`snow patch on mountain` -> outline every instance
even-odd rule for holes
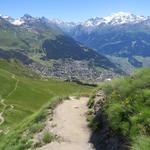
[[[19,26],[23,24],[25,22],[20,18],[15,19],[11,17],[6,15],[1,15],[0,13],[0,17],[4,19],[10,23],[14,25]]]
[[[0,15],[3,19],[7,19],[11,17],[8,16],[6,15],[2,16],[4,15]]]
[[[50,22],[55,24],[57,26],[63,30],[61,31],[68,32],[75,27],[81,23],[68,22],[62,21],[64,20],[56,19],[50,19]]]
[[[65,27],[71,27],[79,25],[79,23],[70,22],[66,22],[62,20],[58,19],[51,19],[49,20],[59,26],[65,26],[63,27],[67,26]]]
[[[19,26],[23,24],[24,22],[25,21],[19,18],[17,19],[16,19],[10,23],[14,24],[13,25]]]
[[[136,23],[140,21],[146,20],[148,18],[141,16],[137,16],[133,14],[122,12],[117,12],[119,13],[115,13],[110,16],[106,17],[104,17],[105,23],[118,24],[133,23],[131,22]]]

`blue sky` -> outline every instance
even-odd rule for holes
[[[150,15],[150,0],[0,0],[0,14],[7,15],[9,15],[16,18],[22,16],[26,13],[30,14],[34,16],[38,16],[39,17],[44,16],[48,18],[57,18],[62,19],[66,21],[83,21],[89,18],[96,17],[106,16],[116,12],[121,11],[130,12],[139,15]]]

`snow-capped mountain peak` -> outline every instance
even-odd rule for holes
[[[79,23],[70,22],[66,22],[62,20],[58,19],[50,19],[50,21],[58,25],[59,26],[65,26],[72,27],[78,25]]]
[[[8,16],[6,15],[2,16],[4,15],[0,15],[3,19],[7,19],[11,17]]]
[[[0,15],[0,17],[12,24],[18,26],[22,25],[24,22],[21,18],[19,18],[15,19],[9,16],[5,15]]]
[[[81,23],[70,22],[66,22],[62,20],[58,19],[50,19],[50,22],[54,23],[56,25],[62,29],[62,31],[67,32],[68,32],[73,28],[80,24]]]
[[[25,21],[20,18],[17,19],[14,19],[14,21],[10,22],[14,25],[19,26],[23,24],[24,22]]]
[[[97,26],[105,22],[105,19],[103,18],[95,17],[97,18],[92,18],[88,20],[81,24],[87,27]]]
[[[105,24],[118,25],[130,23],[136,23],[149,19],[146,17],[142,16],[138,16],[130,13],[124,12],[117,12],[119,13],[114,13],[110,16],[108,16],[101,18],[93,18],[88,20],[83,23],[83,25],[87,27],[98,26],[102,24]]]
[[[62,20],[58,19],[53,18],[55,19],[50,19],[50,21],[59,25],[59,24],[63,24],[66,23]]]
[[[124,12],[117,12],[119,13],[115,13],[110,16],[106,17],[104,17],[106,23],[117,24],[134,23],[136,23],[140,21],[146,20],[146,17],[139,16],[132,14]]]
[[[39,19],[31,16],[32,15],[26,14],[22,17],[21,16],[21,20],[23,20],[25,22],[33,22],[37,19]]]

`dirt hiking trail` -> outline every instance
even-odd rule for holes
[[[90,137],[91,133],[90,130],[87,125],[86,114],[86,113],[88,110],[87,106],[88,98],[86,97],[82,97],[79,99],[77,99],[73,97],[70,97],[71,100],[67,100],[62,103],[63,104],[58,105],[56,109],[54,110],[54,114],[52,123],[49,122],[48,126],[52,132],[53,133],[61,137],[63,141],[59,142],[53,142],[42,147],[37,150],[94,150],[93,146],[89,142]],[[53,125],[53,129],[52,127]]]

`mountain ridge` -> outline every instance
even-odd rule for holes
[[[16,18],[16,19],[6,15],[0,15],[0,17],[1,17],[6,20],[15,25],[20,25],[24,24],[28,19],[29,22],[29,20],[31,21],[40,19],[47,20],[47,22],[51,23],[52,22],[57,24],[58,25],[62,25],[71,26],[73,27],[79,25],[84,25],[88,27],[93,26],[97,26],[103,24],[103,23],[108,24],[114,25],[128,23],[138,23],[142,21],[146,21],[150,19],[150,16],[136,15],[128,12],[124,12],[120,11],[120,12],[113,13],[109,16],[99,17],[94,17],[81,22],[65,21],[58,19],[54,19],[43,17],[32,17],[31,15],[27,14],[24,15],[24,16]],[[20,23],[17,23],[17,21],[19,22],[20,20]]]

